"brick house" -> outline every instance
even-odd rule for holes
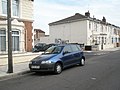
[[[32,27],[33,19],[33,1],[35,0],[11,0],[11,15],[12,19],[11,17],[12,31],[12,47],[13,53],[25,52],[28,51],[26,52],[32,51],[32,33],[33,25]],[[0,0],[0,54],[2,54],[7,53],[8,49],[8,39],[7,30],[8,32],[7,27],[7,0]]]
[[[43,37],[45,37],[46,36],[44,31],[40,29],[34,29],[34,45],[40,42],[40,38]]]

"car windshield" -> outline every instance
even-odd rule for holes
[[[44,55],[45,54],[57,54],[61,52],[62,48],[61,46],[53,46],[49,48],[45,51]]]

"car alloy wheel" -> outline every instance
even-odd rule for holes
[[[56,63],[55,68],[55,72],[56,74],[60,74],[62,71],[62,67],[60,63]]]

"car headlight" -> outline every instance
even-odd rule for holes
[[[41,64],[51,64],[53,62],[51,61],[42,61]]]

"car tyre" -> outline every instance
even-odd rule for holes
[[[78,65],[83,66],[85,65],[85,59],[83,57],[80,61],[80,64]]]
[[[60,74],[62,71],[62,65],[60,63],[56,63],[55,65],[55,69],[54,70],[55,74]]]

